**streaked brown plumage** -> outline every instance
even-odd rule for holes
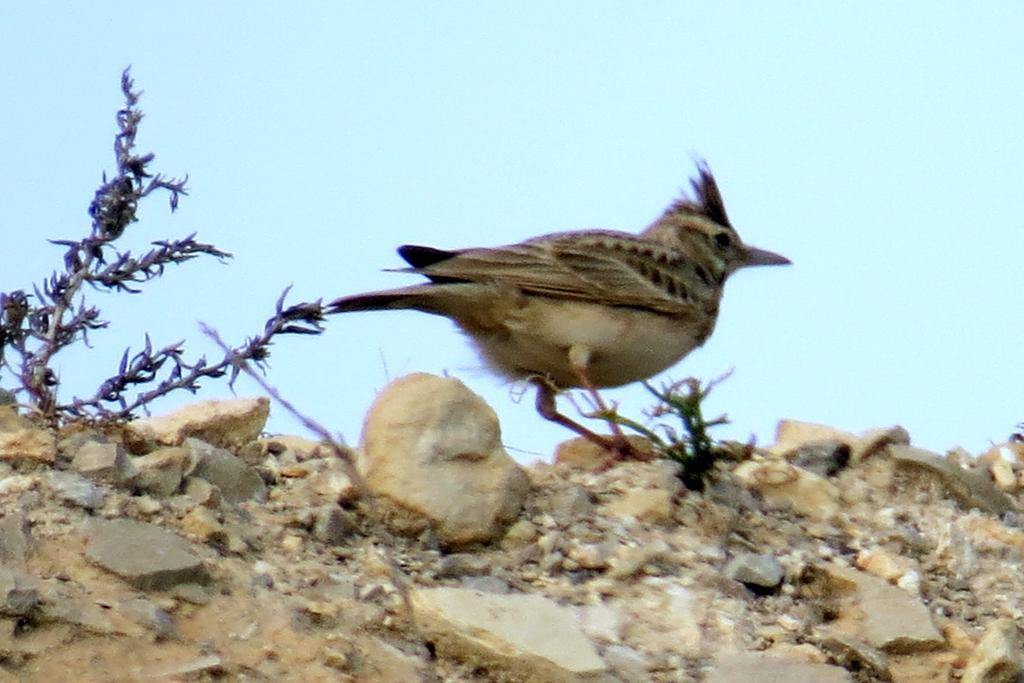
[[[422,274],[430,281],[412,286],[340,298],[329,304],[330,313],[387,309],[414,309],[450,318],[473,339],[485,361],[498,372],[512,378],[545,378],[538,385],[553,384],[557,389],[613,387],[641,380],[667,369],[704,342],[713,331],[725,280],[739,267],[788,264],[783,256],[744,245],[728,220],[716,182],[707,167],[701,163],[698,177],[691,181],[695,196],[679,199],[639,235],[607,230],[589,230],[548,234],[513,245],[448,251],[413,245],[400,246],[399,253],[411,266],[401,271]],[[538,409],[551,420],[554,397],[538,396]],[[559,415],[557,422],[571,422]]]

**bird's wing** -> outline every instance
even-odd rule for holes
[[[695,279],[694,266],[682,253],[663,245],[628,234],[609,231],[586,231],[547,235],[513,245],[448,252],[448,256],[405,271],[419,273],[438,282],[464,281],[501,283],[513,285],[528,293],[587,301],[607,305],[645,308],[670,315],[684,315],[694,311],[698,297],[706,296]],[[435,258],[443,252],[434,252]]]

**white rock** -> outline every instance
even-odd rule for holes
[[[437,644],[438,648],[457,659],[467,659],[479,666],[495,666],[527,680],[559,682],[601,680],[609,670],[583,632],[571,610],[539,595],[516,594],[500,595],[458,588],[416,589],[411,595],[415,619],[422,630]]]
[[[364,424],[362,469],[370,492],[389,500],[396,509],[413,513],[409,518],[394,515],[390,521],[401,530],[415,532],[418,523],[433,526],[441,543],[450,546],[489,541],[498,538],[517,517],[529,488],[529,477],[503,450],[497,417],[486,403],[457,380],[418,373],[398,379],[383,390],[370,409]]]

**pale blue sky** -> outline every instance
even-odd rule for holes
[[[544,232],[592,227],[639,230],[687,185],[695,155],[706,159],[718,178],[732,221],[747,242],[788,255],[794,267],[741,272],[728,284],[717,331],[708,343],[667,374],[709,378],[736,368],[708,403],[734,420],[719,436],[769,441],[778,418],[801,418],[855,430],[899,422],[920,445],[940,450],[959,444],[977,452],[1024,420],[1020,262],[1024,251],[1024,5],[1018,2],[796,3],[421,3],[96,3],[12,3],[0,28],[4,105],[0,110],[4,258],[0,289],[25,288],[57,266],[62,252],[44,239],[80,236],[88,227],[86,208],[104,169],[110,169],[119,73],[129,63],[144,94],[141,148],[157,152],[156,170],[190,176],[191,194],[171,218],[162,198],[147,205],[132,244],[192,233],[236,255],[230,266],[193,263],[172,271],[137,297],[94,297],[115,323],[94,337],[95,349],[60,360],[67,389],[82,393],[148,330],[157,344],[188,338],[188,348],[211,351],[195,324],[204,319],[236,342],[259,329],[282,288],[293,282],[295,300],[339,296],[413,281],[380,269],[402,265],[393,248],[407,242],[453,248],[508,243]],[[449,372],[486,397],[501,418],[506,445],[521,460],[547,456],[566,433],[535,415],[531,396],[517,404],[508,385],[488,374],[450,323],[411,311],[334,317],[321,338],[282,338],[275,347],[268,379],[311,415],[355,443],[366,407],[388,378],[412,371]],[[636,386],[607,393],[633,415],[648,404],[645,391]],[[278,410],[271,429],[298,431]],[[210,384],[203,397],[228,395],[224,385]],[[184,395],[156,406],[159,410],[191,399]]]

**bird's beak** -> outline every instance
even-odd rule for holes
[[[753,247],[747,247],[747,257],[744,266],[777,265],[788,265],[792,263],[788,258],[773,252]]]

